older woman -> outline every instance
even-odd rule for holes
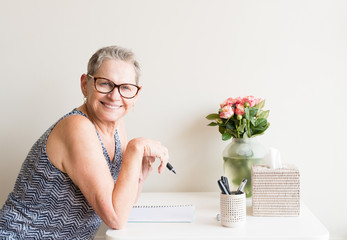
[[[81,76],[81,89],[85,99],[85,103],[64,116],[49,128],[33,146],[23,164],[14,188],[0,212],[0,239],[92,239],[103,220],[110,228],[119,229],[124,228],[132,207],[141,191],[142,185],[151,169],[150,165],[156,157],[160,159],[159,173],[163,170],[168,160],[168,150],[158,142],[143,138],[137,138],[127,142],[123,119],[127,112],[134,106],[141,88],[138,83],[139,75],[139,66],[132,52],[116,46],[101,48],[90,59],[88,65],[88,73]]]

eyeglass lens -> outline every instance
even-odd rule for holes
[[[108,93],[110,92],[117,86],[119,92],[121,96],[126,98],[130,98],[134,97],[137,93],[138,92],[138,88],[136,85],[128,84],[123,84],[117,85],[111,81],[106,79],[101,78],[97,78],[96,80],[95,78],[95,84],[96,90],[102,93]]]

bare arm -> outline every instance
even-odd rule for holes
[[[142,138],[134,139],[128,143],[124,151],[122,166],[116,184],[113,180],[106,162],[94,127],[89,120],[81,116],[70,116],[59,123],[56,127],[54,136],[50,140],[52,144],[46,146],[49,156],[55,149],[59,149],[59,154],[57,158],[61,158],[62,165],[59,169],[67,173],[74,183],[79,187],[89,203],[105,223],[110,227],[116,229],[121,229],[125,226],[132,207],[137,197],[139,190],[139,181],[141,174],[143,157],[147,156],[159,158],[162,162],[160,168],[160,172],[166,164],[168,157],[167,149],[157,142]]]
[[[139,179],[138,178],[139,183],[138,188],[138,192],[134,203],[136,203],[142,191],[143,186],[144,182],[147,178],[149,174],[152,170],[151,164],[155,161],[155,158],[153,157],[143,157],[142,164],[142,171],[141,171]],[[123,119],[120,119],[118,125],[117,129],[121,144],[122,150],[122,154],[124,155],[128,143],[127,138],[126,131]]]

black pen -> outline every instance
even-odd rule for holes
[[[247,182],[247,181],[246,177],[245,179],[243,179],[237,191],[236,190],[236,194],[242,194],[243,192],[244,187]]]
[[[176,173],[172,165],[168,162],[166,166],[169,170],[176,174]]]
[[[228,178],[224,176],[223,176],[221,178],[225,186],[228,191],[229,195],[231,192],[229,187]]]
[[[225,187],[222,181],[223,180],[218,180],[217,182],[219,186],[219,187],[221,190],[222,194],[230,195],[228,191]]]

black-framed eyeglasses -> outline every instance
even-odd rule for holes
[[[135,97],[140,89],[140,87],[134,84],[127,83],[118,85],[116,84],[112,81],[108,79],[101,77],[95,77],[89,74],[87,74],[89,77],[94,79],[94,85],[96,90],[101,93],[106,94],[107,94],[111,92],[116,88],[117,88],[119,93],[123,98],[130,99]]]

